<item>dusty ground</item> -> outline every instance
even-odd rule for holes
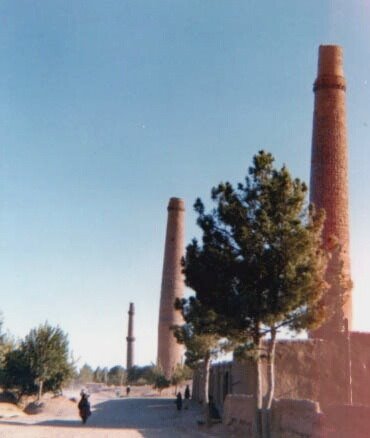
[[[65,392],[63,397],[51,398],[46,397],[44,401],[45,405],[42,413],[34,415],[26,415],[15,407],[0,403],[0,438],[72,438],[76,437],[107,438],[123,437],[138,438],[180,438],[223,437],[227,436],[220,426],[215,426],[210,429],[197,425],[197,420],[200,415],[200,408],[196,403],[192,403],[188,410],[177,411],[174,402],[174,398],[160,397],[147,388],[136,389],[132,387],[132,395],[127,398],[112,390],[102,390],[92,393],[90,399],[93,412],[86,425],[82,425],[78,415],[77,403],[70,401],[71,397],[78,398],[79,390]]]

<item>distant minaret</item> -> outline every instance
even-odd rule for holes
[[[323,232],[324,244],[328,250],[333,245],[332,237],[339,243],[341,250],[340,257],[334,257],[329,261],[326,278],[331,287],[325,299],[326,303],[339,301],[340,287],[338,280],[338,272],[340,272],[340,264],[343,263],[342,272],[347,283],[346,290],[348,297],[342,309],[343,317],[348,320],[348,326],[350,331],[352,326],[352,301],[350,279],[349,229],[348,192],[348,158],[345,96],[346,86],[343,69],[343,55],[341,47],[333,45],[325,45],[319,47],[318,75],[313,88],[315,95],[315,101],[313,123],[310,192],[310,200],[319,208],[323,208],[327,214]],[[315,337],[325,338],[336,332],[344,329],[339,317],[329,320],[319,329],[310,334]]]
[[[134,303],[130,303],[128,314],[129,315],[128,324],[128,336],[126,337],[127,343],[127,364],[126,368],[127,370],[133,367],[134,365],[134,343],[135,339],[134,334]]]
[[[182,362],[183,347],[177,343],[172,331],[170,329],[171,326],[182,323],[182,319],[180,313],[174,309],[174,304],[176,297],[182,298],[184,293],[184,281],[181,264],[181,259],[184,254],[184,222],[185,210],[184,201],[178,198],[171,198],[168,207],[168,217],[165,246],[162,281],[159,316],[158,335],[158,350],[157,363],[163,370],[166,377],[170,378],[176,365]]]

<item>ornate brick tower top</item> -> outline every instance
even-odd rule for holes
[[[181,259],[184,254],[184,222],[185,210],[184,201],[178,198],[171,198],[168,207],[168,216],[165,247],[160,303],[158,333],[158,350],[157,363],[163,370],[166,377],[170,378],[176,365],[181,363],[183,352],[183,347],[177,343],[172,331],[170,329],[171,326],[182,323],[181,314],[173,308],[176,297],[182,298],[184,293],[184,280],[181,265]]]
[[[310,192],[310,200],[319,208],[323,208],[327,214],[323,234],[324,244],[328,250],[332,250],[335,241],[339,244],[340,251],[330,259],[327,271],[327,278],[330,288],[325,298],[326,303],[337,308],[337,313],[331,318],[319,329],[311,334],[315,337],[328,337],[334,332],[343,331],[343,319],[347,319],[350,331],[352,324],[352,305],[350,271],[349,240],[348,183],[348,161],[346,115],[345,98],[346,85],[343,69],[343,53],[341,47],[334,45],[325,45],[319,47],[318,75],[313,87],[315,98],[313,121]],[[345,289],[346,300],[343,307],[339,298]],[[342,271],[344,281],[340,283],[338,275]]]
[[[127,370],[134,366],[134,344],[135,340],[134,333],[134,314],[135,312],[134,307],[134,303],[130,303],[128,314],[129,315],[128,324],[128,334],[126,338],[127,342]]]

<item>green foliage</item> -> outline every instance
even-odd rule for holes
[[[55,391],[60,390],[63,384],[73,375],[74,369],[68,358],[68,342],[67,335],[58,327],[53,327],[46,323],[30,331],[30,332],[20,344],[19,348],[8,353],[5,358],[4,373],[4,387],[18,389],[20,394],[27,393],[29,394],[38,392],[39,398],[44,391]]]
[[[162,390],[169,387],[171,383],[164,375],[156,375],[153,387],[156,389],[158,389],[161,394]]]
[[[176,299],[175,308],[181,312],[184,322],[183,326],[173,326],[174,335],[179,343],[184,344],[186,348],[185,357],[185,362],[188,367],[194,369],[203,361],[206,356],[210,358],[218,355],[220,351],[227,349],[228,344],[223,336],[225,332],[220,330],[223,322],[223,316],[216,312],[212,305],[211,301],[201,301],[198,297],[198,290],[197,288],[195,297],[193,296],[186,299]],[[203,292],[204,286],[200,286]],[[186,284],[190,285],[190,281]]]
[[[187,380],[191,379],[193,374],[191,369],[187,366],[178,364],[175,369],[172,375],[171,380],[171,384],[175,386],[181,385],[183,383]]]
[[[284,165],[279,171],[273,167],[274,160],[271,154],[260,151],[254,158],[244,183],[239,183],[235,189],[229,182],[223,183],[212,189],[212,197],[215,207],[207,214],[200,198],[195,203],[194,208],[198,215],[197,223],[202,230],[202,243],[194,239],[187,247],[183,267],[186,285],[195,291],[195,296],[187,300],[176,300],[175,307],[183,314],[185,325],[173,328],[176,338],[187,346],[187,364],[193,366],[202,359],[203,364],[204,396],[206,401],[209,357],[220,348],[220,343],[224,338],[235,345],[238,355],[254,353],[257,381],[255,397],[257,409],[256,424],[261,433],[261,411],[263,403],[261,383],[261,366],[262,354],[267,358],[268,378],[268,394],[265,399],[267,409],[271,407],[274,385],[274,360],[276,335],[282,327],[295,331],[318,328],[330,313],[329,307],[323,298],[328,286],[324,279],[327,263],[327,255],[322,248],[323,211],[317,211],[306,203],[307,186],[298,179],[293,179]],[[262,340],[267,334],[271,335],[268,342],[263,345]]]
[[[277,330],[284,326],[297,331],[316,327],[323,322],[325,315],[321,300],[327,286],[324,280],[326,264],[325,255],[321,248],[321,235],[324,218],[323,212],[315,212],[312,206],[306,207],[307,186],[298,179],[292,179],[285,166],[278,170],[273,168],[273,156],[262,151],[255,157],[244,184],[240,183],[236,189],[229,183],[222,183],[212,190],[212,198],[216,206],[208,215],[201,200],[196,200],[195,209],[198,214],[197,222],[203,233],[201,246],[195,238],[187,248],[184,266],[186,284],[195,291],[199,307],[206,310],[206,315],[216,315],[215,324],[211,324],[211,332],[247,343],[251,340],[256,344],[272,327]]]
[[[153,384],[153,373],[154,365],[148,365],[144,366],[134,366],[127,370],[127,382],[133,384]]]
[[[93,382],[98,383],[102,383],[104,378],[103,371],[100,367],[97,367],[93,373]]]
[[[89,365],[85,363],[81,368],[80,370],[77,378],[78,382],[83,383],[81,384],[89,383],[94,381],[94,373],[93,369]]]
[[[171,385],[171,381],[167,379],[163,373],[162,369],[159,367],[153,367],[151,371],[152,375],[153,384],[153,388],[158,389],[160,394],[161,394],[162,390],[169,387]]]
[[[3,328],[3,319],[1,313],[0,314],[0,383],[2,386],[5,378],[4,371],[5,362],[7,354],[16,348],[16,344],[14,340],[12,339],[10,335],[4,333]]]
[[[3,331],[3,318],[1,312],[0,315],[0,366],[2,365],[5,357],[6,352],[5,348],[6,342],[6,336]]]
[[[126,380],[126,373],[123,367],[118,365],[111,368],[108,373],[108,384],[110,385],[114,385],[118,386],[123,385]]]
[[[35,383],[35,376],[31,369],[29,361],[23,349],[18,348],[8,352],[5,356],[5,361],[3,370],[2,387],[7,390],[10,389],[18,391],[19,396],[25,394],[35,394],[37,391],[37,386]]]
[[[104,383],[106,386],[108,383],[108,371],[109,371],[107,367],[105,367],[100,370],[99,377],[100,378],[99,383]]]

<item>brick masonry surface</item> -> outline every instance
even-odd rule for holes
[[[181,314],[173,308],[176,297],[182,298],[184,293],[184,280],[181,265],[181,259],[184,253],[184,224],[185,208],[184,201],[178,198],[171,198],[168,207],[168,217],[165,246],[161,292],[158,331],[158,350],[157,363],[163,370],[166,377],[170,378],[176,365],[182,362],[183,352],[183,347],[177,343],[170,328],[171,326],[182,323]]]
[[[346,301],[343,307],[343,316],[348,319],[349,330],[352,326],[352,302],[350,281],[349,230],[348,195],[348,157],[345,96],[346,86],[343,70],[342,49],[338,46],[320,46],[319,51],[318,75],[314,85],[315,100],[313,122],[310,193],[310,200],[319,208],[323,208],[327,214],[323,234],[324,244],[328,250],[332,249],[335,239],[340,244],[340,257],[333,257],[329,262],[327,272],[327,281],[331,286],[326,297],[326,303],[332,303],[339,299],[341,292],[341,288],[338,278],[338,273],[341,269],[346,283]],[[313,333],[314,337],[327,337],[330,331],[341,331],[339,318],[329,321],[317,331]]]

